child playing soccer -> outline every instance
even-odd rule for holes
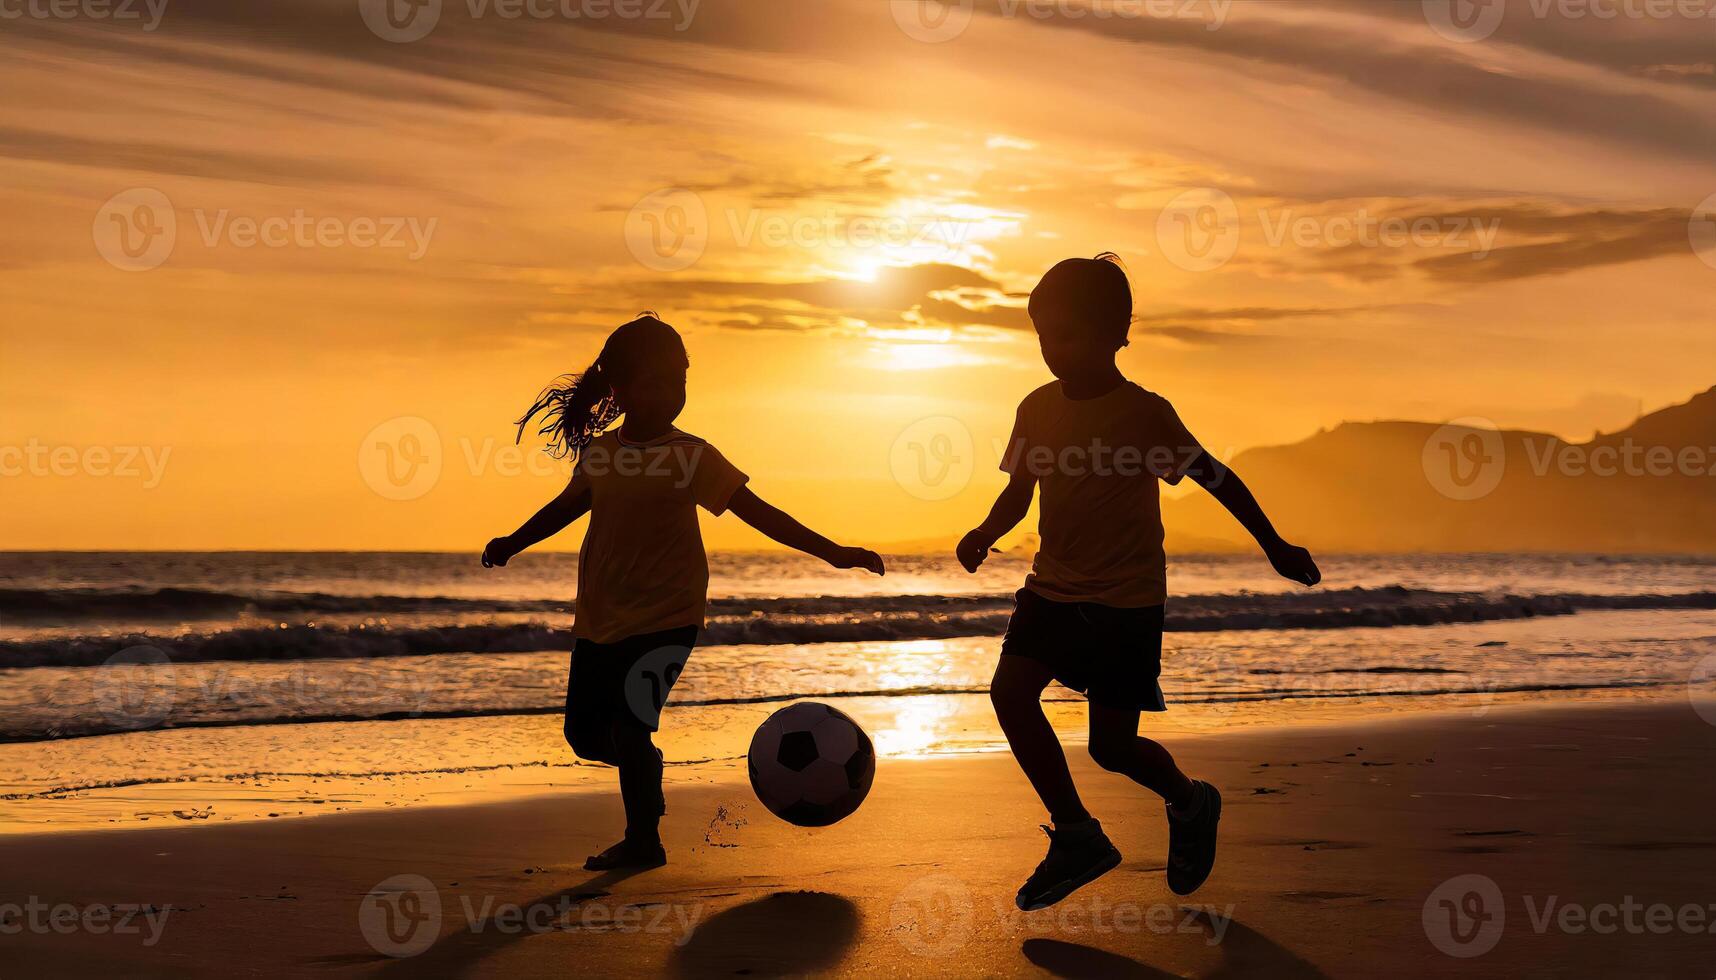
[[[662,787],[663,760],[651,737],[658,728],[659,713],[704,624],[708,571],[696,509],[702,507],[717,515],[729,510],[771,539],[842,568],[861,568],[883,575],[883,561],[871,550],[837,545],[756,496],[746,485],[748,478],[710,444],[672,426],[686,403],[688,356],[678,332],[650,314],[618,327],[588,370],[546,389],[518,422],[520,433],[539,414],[553,454],[575,457],[570,485],[513,534],[491,540],[481,557],[485,567],[504,566],[516,554],[556,533],[587,512],[592,516],[579,555],[578,585],[564,733],[577,757],[617,766],[627,825],[623,839],[585,862],[587,870],[657,867],[667,861],[657,828],[665,809]]]
[[[1113,255],[1063,261],[1050,270],[1030,295],[1028,309],[1048,368],[1058,380],[1029,393],[1020,405],[1002,469],[1011,476],[985,521],[960,541],[956,556],[973,573],[997,540],[1025,517],[1035,492],[1041,488],[1040,546],[1006,633],[990,692],[997,716],[1017,760],[1051,815],[1049,852],[1017,894],[1017,906],[1027,911],[1048,907],[1119,864],[1121,855],[1080,801],[1060,745],[1039,701],[1051,679],[1088,696],[1090,753],[1100,767],[1129,777],[1165,799],[1170,833],[1167,879],[1174,893],[1188,895],[1203,883],[1213,867],[1221,799],[1213,785],[1186,777],[1164,746],[1138,735],[1140,712],[1166,710],[1158,682],[1166,596],[1164,534],[1156,481],[1176,484],[1187,475],[1207,490],[1254,536],[1279,574],[1309,586],[1321,577],[1310,553],[1281,539],[1239,477],[1199,446],[1167,400],[1124,378],[1116,364],[1116,352],[1127,344],[1133,301],[1127,277]]]

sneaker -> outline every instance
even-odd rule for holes
[[[1094,831],[1075,834],[1043,825],[1043,829],[1050,839],[1048,853],[1016,896],[1017,907],[1023,911],[1033,911],[1048,907],[1063,900],[1075,890],[1103,875],[1120,863],[1121,854],[1098,825]]]
[[[587,871],[604,871],[620,869],[646,869],[663,866],[666,862],[665,851],[660,841],[646,842],[626,838],[595,855],[588,857],[583,865]]]
[[[1201,797],[1198,809],[1189,817],[1177,816],[1172,807],[1167,807],[1170,833],[1167,878],[1171,890],[1177,895],[1189,895],[1202,885],[1212,871],[1216,855],[1217,831],[1221,808],[1221,795],[1212,785],[1194,779],[1194,785]]]

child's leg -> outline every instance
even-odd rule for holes
[[[627,716],[613,722],[613,735],[621,792],[627,821],[626,838],[632,841],[651,844],[659,842],[659,822],[666,806],[662,787],[663,767],[662,756],[653,743],[651,730]]]
[[[1179,768],[1168,750],[1155,741],[1137,735],[1140,711],[1093,703],[1089,705],[1090,730],[1089,751],[1095,762],[1106,770],[1125,775],[1163,797],[1169,804],[1182,807],[1190,804],[1195,793],[1192,783]]]
[[[1058,827],[1076,824],[1089,818],[1074,785],[1061,744],[1041,707],[1041,693],[1053,678],[1048,667],[1025,656],[1002,655],[989,690],[998,719],[1015,757]]]

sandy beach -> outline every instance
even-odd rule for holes
[[[1164,816],[1142,791],[1073,754],[1084,795],[1127,857],[1121,867],[1053,909],[1027,916],[1011,907],[1012,891],[1041,855],[1040,811],[1009,756],[997,753],[883,762],[871,797],[856,815],[833,827],[809,832],[777,821],[756,803],[741,773],[728,765],[670,786],[666,867],[632,876],[583,872],[581,858],[617,836],[621,815],[614,795],[583,790],[485,803],[247,823],[14,836],[0,842],[0,891],[6,902],[8,976],[481,976],[810,974],[1333,977],[1495,975],[1707,976],[1716,953],[1716,835],[1711,828],[1716,711],[1668,700],[1425,712],[1331,726],[1280,727],[1182,737],[1172,744],[1189,770],[1211,777],[1226,794],[1221,857],[1210,883],[1187,900],[1172,895],[1163,883]]]

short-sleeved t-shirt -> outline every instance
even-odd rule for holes
[[[1058,381],[1031,392],[1021,403],[1001,467],[1005,472],[1033,474],[1040,489],[1040,546],[1025,586],[1045,598],[1065,602],[1091,602],[1126,608],[1162,605],[1167,597],[1164,540],[1158,481],[1177,484],[1200,449],[1167,400],[1129,381],[1096,399],[1067,399]]]
[[[667,434],[645,443],[628,443],[614,429],[595,438],[581,451],[572,480],[574,490],[587,487],[592,495],[589,524],[579,558],[574,635],[599,643],[679,627],[704,625],[709,570],[698,521],[697,506],[719,515],[748,478],[707,442],[673,428]]]

